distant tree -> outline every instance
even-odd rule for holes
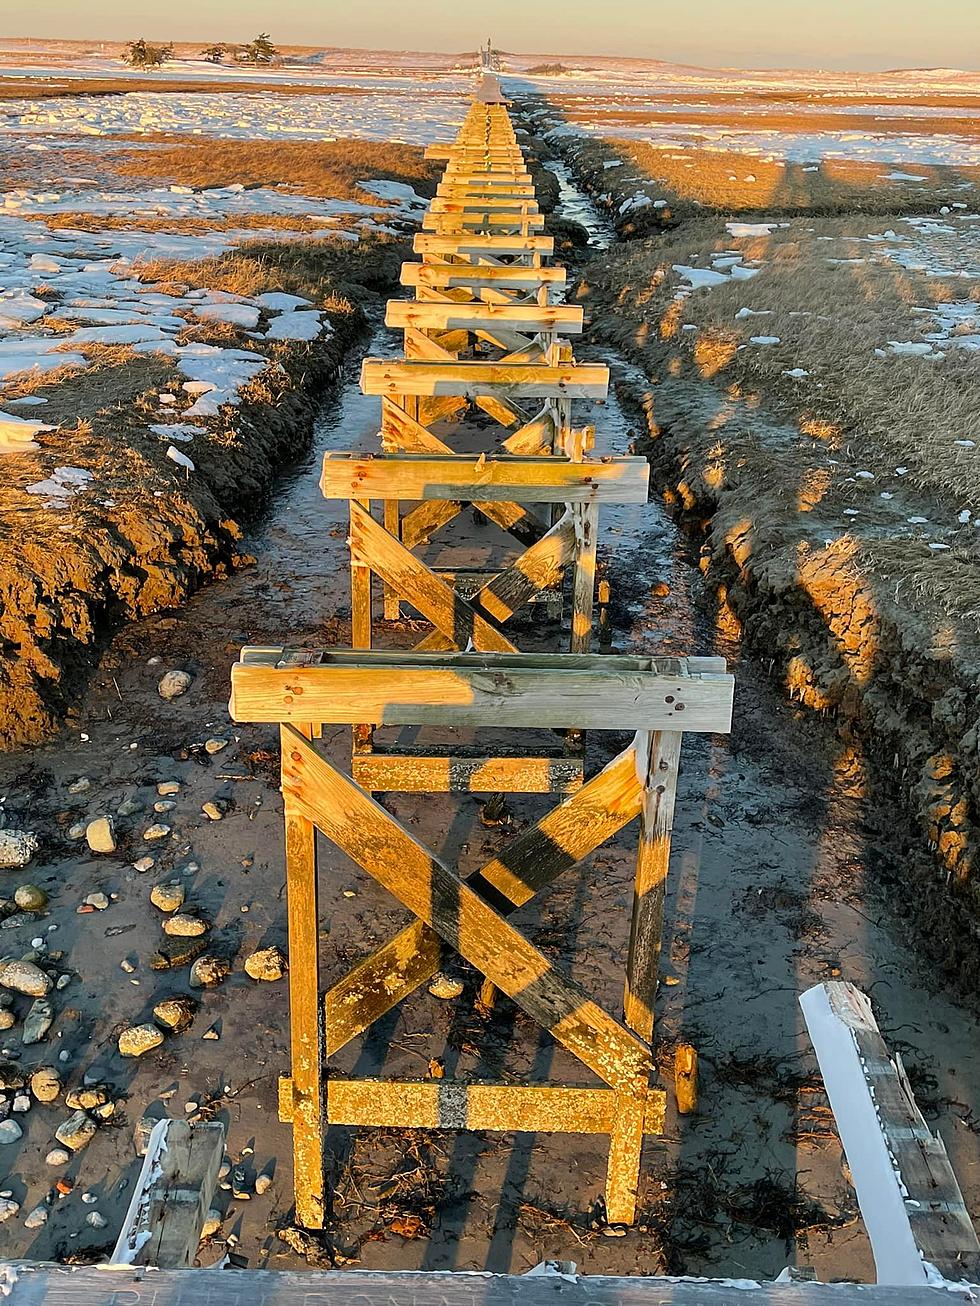
[[[130,43],[128,49],[128,62],[133,66],[144,70],[162,66],[165,62],[173,57],[173,45],[154,46],[149,44],[145,39],[141,38]]]
[[[260,33],[253,41],[244,46],[239,56],[242,61],[255,64],[266,63],[271,63],[277,58],[278,52],[268,33]]]
[[[220,44],[214,44],[209,46],[202,51],[202,55],[205,60],[214,64],[220,64],[225,53],[225,47]]]

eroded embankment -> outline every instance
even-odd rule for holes
[[[642,440],[660,490],[702,538],[702,568],[749,646],[767,660],[791,696],[835,722],[844,743],[839,764],[855,769],[875,805],[894,808],[897,844],[911,824],[934,856],[924,859],[909,845],[905,882],[894,893],[941,970],[962,990],[974,990],[980,975],[980,894],[976,868],[980,803],[980,716],[976,707],[980,665],[976,548],[962,527],[948,545],[905,539],[892,522],[956,521],[955,510],[921,477],[879,497],[861,499],[870,441],[843,419],[836,428],[792,413],[783,399],[714,364],[693,328],[681,330],[671,309],[670,257],[657,259],[657,237],[618,243],[591,262],[574,294],[585,307],[593,338],[613,345],[643,369],[651,385],[634,396],[644,407],[647,429]],[[577,154],[562,143],[561,156],[574,170]],[[575,174],[586,188],[595,188],[595,178]]]
[[[152,432],[151,423],[160,423],[160,394],[180,392],[182,379],[167,357],[112,356],[81,374],[33,388],[32,393],[47,399],[42,416],[60,428],[40,436],[37,454],[6,456],[0,502],[0,747],[37,742],[72,711],[73,698],[94,664],[101,644],[123,622],[180,604],[198,586],[249,560],[241,551],[242,527],[262,505],[284,470],[308,445],[318,398],[366,327],[365,308],[395,283],[400,262],[409,247],[402,241],[377,242],[369,261],[352,245],[349,257],[298,243],[279,255],[253,257],[272,292],[305,290],[326,313],[331,329],[315,341],[282,341],[265,350],[273,364],[242,389],[240,406],[226,410],[178,451],[192,456],[193,471],[168,458],[168,440]],[[87,475],[83,493],[50,499],[26,489],[66,467]],[[242,258],[237,255],[231,273],[241,276]]]

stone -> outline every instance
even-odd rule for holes
[[[154,803],[153,808],[154,812],[158,814],[164,814],[175,809],[176,805],[175,801],[171,799],[159,799]]]
[[[171,827],[162,823],[155,823],[144,831],[143,838],[148,841],[156,841],[168,837],[171,832]]]
[[[22,1136],[23,1131],[21,1125],[17,1122],[10,1119],[0,1121],[0,1145],[7,1145],[17,1142]]]
[[[0,1222],[4,1222],[9,1219],[18,1214],[20,1210],[20,1204],[11,1199],[0,1199]]]
[[[258,950],[250,955],[245,961],[244,966],[246,973],[252,978],[258,981],[275,981],[283,978],[288,966],[287,958],[278,946],[273,946]]]
[[[70,826],[67,832],[67,838],[74,840],[79,840],[84,837],[86,829],[86,823],[82,822],[76,822]]]
[[[183,1032],[192,1024],[197,1008],[197,1003],[188,997],[172,997],[161,1001],[154,1006],[153,1011],[154,1019],[165,1029],[175,1033]]]
[[[244,1166],[238,1165],[233,1168],[231,1177],[232,1181],[231,1186],[232,1195],[234,1199],[242,1201],[250,1201],[252,1195],[248,1188],[246,1170]]]
[[[22,912],[16,912],[4,919],[0,928],[7,930],[16,929],[33,923],[33,918],[31,914]]]
[[[114,853],[117,847],[113,819],[109,816],[103,816],[90,821],[86,828],[86,840],[91,851],[102,854]]]
[[[44,911],[48,904],[48,895],[43,889],[27,882],[17,887],[14,894],[14,900],[17,906],[23,911],[35,913]]]
[[[43,1040],[50,1029],[54,1019],[55,1012],[52,1003],[46,998],[39,998],[32,1005],[24,1022],[22,1040],[25,1045],[35,1044]]]
[[[22,1088],[26,1082],[25,1073],[11,1061],[0,1063],[0,1091],[10,1091]]]
[[[87,906],[95,910],[102,911],[107,909],[110,901],[107,895],[102,892],[96,892],[89,895],[84,899],[83,906]]]
[[[203,1040],[215,1041],[220,1038],[220,1033],[216,1025],[212,1025],[202,1036]]]
[[[0,1009],[0,1031],[4,1031],[13,1027],[16,1023],[16,1018],[14,1012],[8,1009]]]
[[[191,966],[189,981],[191,987],[200,988],[209,988],[219,986],[230,972],[231,968],[230,964],[226,959],[211,955],[204,955],[197,958]]]
[[[139,1057],[163,1043],[164,1037],[160,1030],[154,1025],[147,1023],[129,1027],[121,1032],[118,1039],[118,1048],[121,1055],[128,1057]]]
[[[45,997],[53,987],[53,980],[33,962],[9,957],[0,958],[0,986],[34,997]]]
[[[142,804],[136,799],[132,797],[127,797],[120,802],[116,809],[117,814],[123,818],[134,815],[142,809]]]
[[[120,969],[127,974],[131,974],[135,973],[136,965],[134,961],[128,957],[124,957],[120,963]]]
[[[210,755],[214,755],[220,752],[227,747],[229,741],[226,739],[215,737],[208,739],[205,743],[205,751]]]
[[[47,1222],[49,1213],[46,1205],[41,1203],[32,1210],[25,1219],[24,1224],[27,1229],[35,1229],[43,1226]]]
[[[159,696],[166,701],[171,701],[187,692],[193,681],[193,677],[185,671],[177,670],[171,670],[163,676],[157,687]]]
[[[180,782],[176,780],[171,780],[157,783],[157,792],[160,797],[170,797],[178,794],[181,787]]]
[[[71,1160],[71,1153],[64,1148],[54,1148],[49,1151],[45,1157],[45,1164],[53,1167],[66,1164]]]
[[[55,1101],[58,1097],[62,1088],[60,1076],[55,1069],[48,1067],[41,1067],[33,1072],[30,1079],[30,1089],[35,1098],[41,1103],[50,1103]]]
[[[96,1210],[92,1210],[86,1217],[86,1223],[92,1227],[98,1229],[102,1229],[106,1227],[107,1223],[106,1217]]]
[[[155,859],[151,857],[146,856],[133,863],[133,868],[140,873],[145,873],[152,869],[155,864]]]
[[[218,803],[214,801],[209,801],[202,805],[202,811],[211,821],[220,821],[224,813]]]
[[[39,840],[33,833],[3,828],[0,832],[0,869],[13,869],[25,866],[29,863],[39,846]]]
[[[433,978],[428,987],[429,994],[443,1000],[448,1000],[458,997],[463,991],[464,986],[461,980],[439,972]]]
[[[30,1097],[27,1093],[22,1092],[15,1095],[13,1100],[12,1107],[13,1113],[22,1114],[30,1110],[32,1105]]]
[[[202,936],[210,929],[210,923],[203,918],[189,912],[179,912],[164,919],[162,928],[167,935],[190,938]]]
[[[221,1227],[223,1217],[220,1211],[212,1208],[207,1211],[201,1230],[201,1238],[206,1239],[211,1237],[219,1231]]]
[[[81,1150],[89,1143],[96,1133],[97,1126],[83,1110],[75,1110],[68,1119],[61,1124],[55,1132],[56,1140],[71,1151],[76,1152]]]
[[[82,776],[73,781],[68,787],[68,794],[76,795],[87,792],[91,787],[91,781],[88,777]]]
[[[150,891],[150,901],[163,912],[174,912],[183,905],[185,898],[185,887],[180,881],[170,881],[165,883],[155,885]]]
[[[111,1095],[109,1089],[102,1085],[86,1086],[69,1090],[65,1097],[65,1103],[70,1108],[91,1111],[111,1101]]]
[[[273,1182],[273,1177],[271,1173],[267,1172],[262,1172],[256,1178],[254,1188],[256,1195],[260,1196],[267,1192]]]

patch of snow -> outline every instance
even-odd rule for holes
[[[276,316],[271,319],[265,338],[272,340],[284,340],[313,341],[325,333],[331,333],[330,324],[321,322],[321,315],[317,312],[293,311]]]

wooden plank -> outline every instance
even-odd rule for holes
[[[394,818],[325,759],[300,734],[285,726],[289,741],[283,756],[283,791],[287,801],[296,803],[324,834],[419,919],[423,921],[610,1087],[633,1091],[639,1083],[645,1085],[653,1068],[648,1047],[595,1004],[583,989],[554,968],[546,957]]]
[[[532,253],[550,257],[554,251],[554,241],[552,236],[532,235],[439,234],[423,233],[416,234],[413,240],[413,251],[421,255],[460,256],[477,257],[491,255],[495,257],[515,256]]]
[[[583,328],[583,309],[577,306],[551,305],[490,304],[479,302],[425,302],[401,300],[388,300],[385,321],[388,327],[405,329],[409,327],[424,331],[474,331],[501,329],[530,334],[557,331],[570,335],[580,333]]]
[[[403,754],[376,751],[369,755],[354,757],[352,764],[352,776],[362,789],[373,792],[524,793],[571,793],[582,785],[582,764],[580,759],[542,756],[511,757],[503,756],[465,757],[450,755],[407,756]]]
[[[156,1266],[166,1269],[180,1269],[194,1264],[202,1229],[217,1188],[219,1171],[224,1155],[225,1127],[219,1122],[194,1124],[181,1120],[163,1118],[152,1129],[139,1178],[111,1258],[113,1266]]]
[[[682,737],[680,731],[640,734],[637,741],[638,765],[644,778],[624,1004],[624,1017],[628,1026],[650,1043],[653,1037],[655,1000],[657,988],[665,896]]]
[[[560,1292],[562,1306],[746,1306],[746,1279],[661,1278],[656,1276],[544,1275],[507,1276],[481,1272],[405,1272],[352,1270],[322,1271],[195,1269],[178,1270],[110,1269],[100,1266],[8,1262],[10,1286],[5,1306],[166,1306],[288,1306],[424,1306],[553,1306]],[[771,1282],[752,1286],[751,1306],[951,1306],[948,1286],[906,1288],[843,1283]]]
[[[328,1110],[331,1122],[354,1126],[589,1134],[609,1133],[615,1121],[617,1094],[608,1089],[569,1086],[494,1084],[478,1082],[459,1083],[447,1080],[411,1081],[331,1079],[328,1086]],[[666,1097],[663,1092],[652,1092],[647,1099],[642,1124],[644,1132],[658,1135],[663,1133]]]
[[[980,1281],[980,1245],[941,1138],[932,1132],[918,1108],[899,1056],[892,1056],[878,1028],[868,998],[851,983],[830,980],[806,991],[799,999],[828,1094],[874,1256],[879,1283],[919,1285],[919,1291],[929,1280],[929,1265],[947,1279]]]
[[[489,266],[407,263],[401,264],[400,283],[407,286],[478,289],[484,286],[533,290],[550,285],[563,285],[568,278],[565,267]]]
[[[540,364],[498,364],[480,361],[461,361],[441,363],[372,359],[364,359],[361,374],[361,389],[366,394],[445,395],[474,397],[497,394],[502,397],[604,398],[608,391],[609,373],[606,365],[589,363],[554,367]]]
[[[466,183],[443,181],[438,185],[436,194],[438,198],[452,199],[485,198],[522,199],[535,200],[536,191],[533,185],[517,183],[486,186],[480,182]]]
[[[551,456],[522,457],[509,455],[491,457],[448,454],[408,454],[367,456],[341,451],[328,451],[324,457],[320,487],[326,499],[357,500],[419,500],[507,501],[519,503],[593,504],[602,503],[646,503],[649,465],[644,457],[624,457],[574,462]]]
[[[527,215],[539,213],[537,202],[532,198],[508,196],[476,196],[444,197],[438,195],[430,201],[428,212],[432,214],[450,215],[465,215],[495,212]]]
[[[474,207],[459,213],[428,212],[422,219],[422,232],[433,232],[448,235],[459,233],[462,237],[471,232],[479,233],[496,227],[508,229],[509,234],[519,234],[522,238],[530,232],[543,230],[545,223],[543,215],[532,213],[513,213],[490,211]],[[492,239],[498,239],[504,234],[491,232]]]
[[[471,605],[428,568],[356,503],[352,501],[349,545],[352,559],[367,565],[386,582],[397,596],[417,609],[458,647],[500,652],[517,652],[515,646]]]
[[[526,726],[612,730],[657,729],[726,733],[730,729],[734,680],[730,674],[690,674],[684,659],[622,659],[605,656],[474,654],[351,653],[323,652],[321,665],[295,668],[256,664],[245,649],[242,661],[232,667],[231,715],[238,721],[269,722],[316,721],[323,724],[350,724],[365,720],[377,725]]]
[[[599,509],[596,503],[583,504],[573,504],[570,509],[575,547],[575,567],[573,583],[572,620],[570,651],[574,653],[588,653],[590,648],[593,620],[596,556],[599,522]],[[588,462],[571,465],[590,466]]]

